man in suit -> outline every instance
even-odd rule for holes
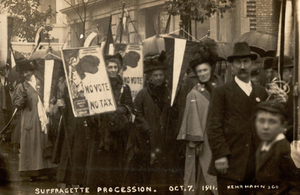
[[[212,159],[208,172],[213,175],[217,176],[219,194],[249,194],[247,187],[251,182],[255,173],[255,153],[259,140],[256,134],[252,121],[252,117],[256,105],[267,98],[266,90],[263,87],[253,83],[250,80],[253,61],[257,58],[257,54],[252,54],[248,45],[246,42],[239,42],[234,45],[233,54],[227,59],[232,65],[235,76],[233,80],[214,89],[212,95],[208,117],[207,126],[207,133],[210,147],[212,151]]]

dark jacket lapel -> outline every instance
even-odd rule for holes
[[[229,86],[229,93],[228,93],[232,100],[232,101],[236,103],[234,104],[236,108],[242,116],[243,116],[247,119],[249,119],[249,115],[247,111],[248,109],[249,98],[245,93],[238,85],[234,80],[232,80],[230,85]]]
[[[268,152],[267,151],[265,155],[262,159],[260,156],[262,144],[260,146],[256,153],[256,171],[258,171],[265,163],[269,161],[269,160],[273,155],[274,151],[274,147],[272,147],[276,144],[275,142]]]
[[[261,101],[263,101],[260,98],[261,94],[259,94],[259,86],[255,84],[252,83],[252,91],[250,95],[250,98],[249,103],[251,107],[252,110],[255,109],[256,104]]]

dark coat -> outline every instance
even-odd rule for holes
[[[278,141],[272,146],[268,152],[266,152],[265,156],[261,158],[260,153],[262,145],[261,144],[256,153],[256,174],[255,179],[253,183],[255,185],[265,186],[265,188],[258,188],[254,191],[256,195],[279,194],[288,194],[292,191],[296,192],[295,191],[300,182],[300,169],[297,169],[290,155],[291,151],[289,142],[285,139]],[[279,186],[272,190],[268,188],[272,186]],[[300,193],[300,191],[297,192]]]
[[[252,84],[252,91],[249,98],[241,89],[233,79],[232,81],[216,88],[213,91],[208,115],[207,128],[207,133],[210,147],[212,151],[212,159],[209,170],[210,174],[239,181],[243,181],[245,179],[247,162],[252,163],[252,165],[248,165],[248,167],[253,167],[253,170],[247,170],[253,172],[254,176],[254,156],[255,150],[259,143],[259,140],[256,134],[252,121],[252,116],[255,110],[255,106],[261,101],[265,100],[267,98],[267,94],[264,88],[258,85]],[[214,161],[222,157],[227,157],[228,159],[229,168],[226,175],[219,174],[215,168]],[[248,160],[250,156],[252,160]]]
[[[87,156],[88,134],[88,128],[84,125],[85,117],[75,118],[73,113],[66,86],[66,82],[63,78],[58,82],[59,87],[59,91],[66,104],[63,114],[63,118],[62,125],[60,132],[60,136],[57,137],[62,143],[60,150],[60,159],[57,174],[57,180],[59,183],[63,183],[75,185],[83,185],[85,172],[85,168],[87,160]],[[62,113],[55,113],[59,115]],[[59,120],[59,117],[56,119]]]
[[[12,103],[11,98],[9,92],[9,87],[7,84],[7,80],[5,77],[4,86],[1,83],[0,86],[0,119],[1,117],[0,124],[0,129],[2,130],[8,122],[11,117],[12,113]]]
[[[166,89],[162,97],[164,103],[161,110],[158,106],[149,87],[146,87],[139,92],[136,97],[134,102],[134,106],[136,117],[135,122],[137,130],[140,132],[140,145],[139,160],[141,169],[140,171],[144,180],[141,183],[145,185],[169,187],[169,185],[179,185],[180,175],[184,167],[178,168],[178,162],[177,158],[181,158],[178,154],[178,147],[176,139],[177,134],[176,129],[171,125],[175,125],[175,123],[171,121],[177,118],[176,113],[170,106],[170,92]],[[150,164],[150,155],[155,155],[155,160]]]
[[[109,125],[112,121],[113,122],[111,117],[116,112],[120,113],[122,111],[116,111],[113,113],[108,113],[93,117],[90,118],[89,125],[91,129],[91,133],[89,146],[86,176],[86,186],[93,187],[118,187],[122,186],[123,181],[124,177],[125,157],[126,147],[126,142],[128,138],[128,133],[129,129],[125,129],[120,126],[119,130],[112,130]],[[118,107],[117,109],[123,108],[124,112],[123,114],[128,114],[129,111],[126,109],[124,105],[128,106],[131,110],[133,106],[131,92],[129,85],[123,84],[121,77],[116,78],[118,79],[110,79],[111,84],[114,96]]]

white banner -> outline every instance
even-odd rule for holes
[[[54,60],[45,60],[44,73],[44,105],[45,110],[48,110],[49,108],[50,97],[51,91],[52,81],[54,66]]]
[[[6,66],[7,61],[8,43],[8,32],[7,15],[5,14],[0,14],[0,47],[0,67],[2,67]]]
[[[173,76],[172,91],[171,102],[171,106],[173,105],[177,89],[181,70],[183,64],[183,60],[185,52],[186,44],[186,40],[184,39],[177,39],[176,37],[174,44],[174,57],[173,72]]]

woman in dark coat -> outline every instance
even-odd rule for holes
[[[88,142],[88,129],[86,121],[86,118],[75,118],[71,108],[66,81],[64,77],[61,77],[58,83],[58,100],[55,107],[56,113],[55,112],[57,121],[59,121],[61,113],[63,116],[61,123],[61,127],[57,142],[62,142],[61,150],[59,150],[60,157],[57,175],[57,180],[61,187],[72,185],[73,186],[82,186],[84,183],[85,168],[87,160]]]
[[[157,194],[177,194],[173,191],[169,191],[169,186],[175,186],[182,184],[180,175],[182,171],[183,167],[178,167],[179,158],[177,142],[176,141],[175,119],[178,119],[174,109],[170,107],[170,91],[167,85],[167,80],[165,76],[165,72],[166,66],[164,62],[165,56],[163,51],[160,55],[153,56],[149,56],[144,59],[145,72],[149,78],[148,85],[139,92],[136,97],[134,103],[134,107],[136,116],[135,121],[136,128],[139,133],[139,150],[135,158],[139,165],[136,169],[140,169],[140,177],[137,183],[142,186],[151,186],[153,190],[157,190]]]
[[[89,124],[91,127],[91,139],[89,147],[89,152],[87,168],[86,185],[92,189],[92,187],[118,187],[122,186],[124,175],[125,151],[125,146],[128,134],[128,129],[124,128],[123,119],[124,115],[129,115],[133,105],[130,87],[122,82],[123,81],[119,74],[122,64],[122,58],[120,54],[105,56],[106,68],[117,106],[117,110],[112,113],[102,114],[90,120]],[[117,127],[114,127],[115,123]],[[119,122],[123,123],[119,124]]]

